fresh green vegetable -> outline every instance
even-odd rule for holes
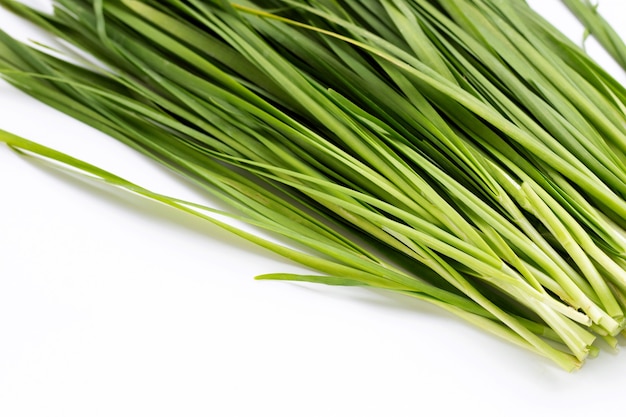
[[[258,278],[374,287],[399,292],[437,305],[495,334],[546,357],[568,370],[579,367],[590,353],[595,354],[597,336],[613,344],[626,325],[626,221],[626,90],[521,0],[378,0],[367,2],[316,0],[219,1],[57,0],[52,16],[10,0],[0,0],[5,6],[95,58],[89,61],[69,49],[60,54],[18,42],[0,31],[0,72],[4,79],[38,99],[110,135],[167,166],[233,207],[229,213],[159,195],[86,163],[2,131],[0,140],[23,154],[46,160],[195,215],[323,274],[299,276],[272,273]],[[219,221],[213,214],[228,215],[284,239],[284,246]]]

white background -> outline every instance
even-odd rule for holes
[[[189,416],[431,416],[467,413],[494,416],[546,415],[550,413],[582,415],[622,409],[626,380],[626,355],[604,351],[577,373],[567,374],[539,357],[498,340],[445,313],[421,302],[354,289],[255,281],[251,278],[264,272],[298,272],[299,268],[202,222],[138,198],[94,187],[20,158],[4,147],[0,149],[0,416]],[[0,128],[71,153],[154,190],[184,198],[203,198],[160,168],[108,138],[0,83]],[[533,4],[575,40],[582,40],[582,29],[556,0],[534,0]],[[626,6],[622,0],[602,0],[600,9],[625,34]],[[4,11],[0,11],[0,27],[23,39],[38,33]],[[623,82],[622,74],[591,42],[588,47]]]

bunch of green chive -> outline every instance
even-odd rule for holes
[[[42,13],[13,0],[0,0],[1,4],[74,47],[60,53],[18,42],[0,30],[0,73],[4,79],[39,100],[106,133],[177,172],[233,208],[227,213],[155,193],[89,164],[3,131],[0,140],[22,153],[49,160],[212,222],[315,271],[312,275],[272,274],[258,278],[373,287],[394,291],[435,304],[492,333],[550,359],[570,371],[598,352],[597,338],[614,347],[626,324],[626,90],[582,50],[532,10],[524,0],[374,0],[363,2],[336,0],[249,0],[225,1],[56,0],[53,14]],[[622,66],[626,64],[626,46],[586,0],[563,0]],[[232,217],[282,238],[284,246],[218,220],[215,213]]]

